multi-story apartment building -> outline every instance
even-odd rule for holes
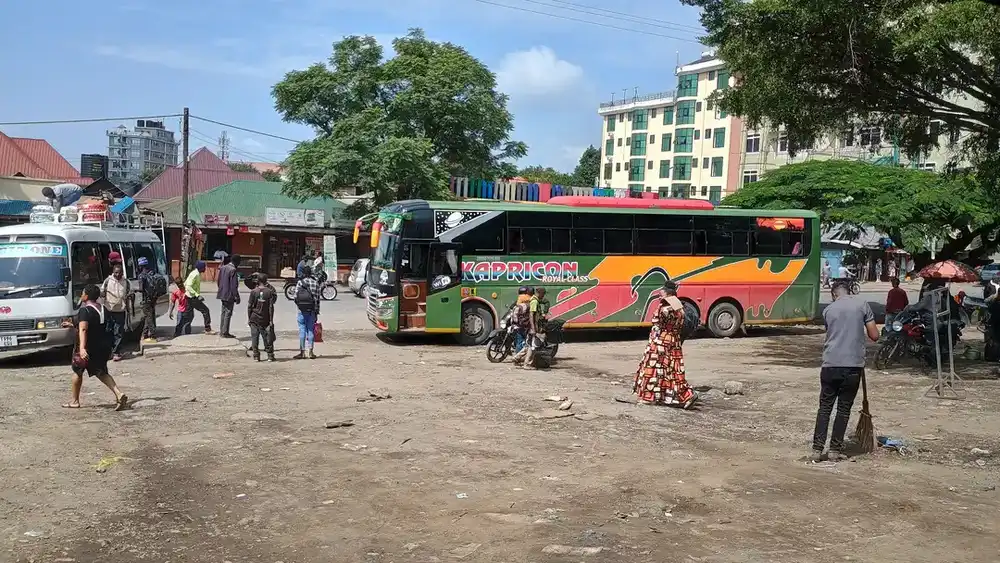
[[[108,158],[108,179],[119,187],[140,183],[143,172],[147,170],[160,170],[178,164],[178,152],[179,142],[175,137],[175,133],[165,129],[163,121],[145,120],[138,120],[133,131],[129,131],[125,125],[106,131],[109,139]]]
[[[813,159],[846,158],[942,171],[955,154],[948,146],[958,140],[959,132],[946,130],[939,124],[931,124],[940,130],[942,147],[917,160],[907,160],[878,127],[869,127],[817,140],[809,147],[797,151],[794,157],[789,156],[787,139],[779,128],[748,130],[740,118],[721,111],[710,98],[719,90],[730,87],[731,77],[723,62],[710,53],[704,53],[700,59],[677,68],[678,86],[676,90],[606,102],[600,105],[598,113],[602,118],[602,169],[598,185],[633,192],[654,192],[663,197],[698,198],[717,202],[747,183],[756,182],[765,173],[783,165]]]

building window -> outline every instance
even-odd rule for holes
[[[698,158],[694,157],[696,158],[692,158],[691,165],[692,169],[697,169],[698,167]]]
[[[651,146],[655,146],[655,135],[650,135],[649,138],[648,145]]]
[[[723,177],[723,169],[724,157],[713,157],[711,160],[711,177]]]
[[[605,146],[605,157],[614,155],[614,139],[607,139]]]
[[[880,146],[882,141],[881,138],[881,132],[879,128],[875,127],[867,127],[860,130],[860,143],[862,147]]]
[[[617,146],[621,147],[622,145],[622,138],[618,138],[617,141]]]
[[[753,134],[748,134],[746,139],[745,150],[746,153],[760,153],[760,147],[761,137],[759,133],[755,133]]]
[[[712,138],[712,129],[705,129],[704,138],[706,140],[708,140]]]
[[[701,196],[707,196],[707,190],[708,190],[707,186],[702,186],[701,189]]]
[[[692,157],[675,157],[673,169],[673,180],[691,180]]]
[[[645,177],[645,159],[633,159],[630,161],[629,180],[631,182],[644,181]]]
[[[699,140],[701,131],[699,130],[695,130],[694,133],[694,140]]]
[[[706,109],[707,111],[711,111],[713,110],[715,105],[713,100],[710,99],[706,101]]]
[[[621,170],[621,163],[615,163],[615,170],[616,172],[620,172]]]
[[[709,168],[710,164],[710,158],[706,157],[704,157],[702,161],[702,168],[705,169]]]
[[[646,135],[642,133],[635,133],[631,139],[631,149],[630,156],[646,156]]]
[[[723,148],[725,143],[725,128],[717,128],[713,130],[713,148]]]
[[[657,115],[657,109],[655,108],[651,108],[649,111],[649,118],[651,119],[655,119]]]
[[[647,161],[647,169],[649,170],[653,170],[654,166],[654,161],[651,159]]]
[[[694,129],[685,128],[675,130],[674,152],[690,153],[693,149],[693,143]]]
[[[671,187],[671,197],[675,198],[684,199],[688,199],[690,191],[690,186],[686,184],[673,184]]]
[[[778,152],[788,152],[788,140],[787,133],[780,133],[778,138],[777,147]]]
[[[700,102],[696,102],[696,107],[695,111],[697,112],[701,112],[702,110],[702,102],[698,101]]]
[[[648,122],[647,117],[647,111],[644,109],[640,109],[633,112],[634,116],[633,121],[633,129],[638,130],[643,130],[647,129]]]
[[[616,127],[616,123],[614,115],[607,117],[607,131],[610,132],[614,132]]]
[[[718,119],[724,119],[728,117],[728,113],[721,109],[718,112]]]
[[[708,80],[715,80],[716,78],[716,72],[714,71],[709,71],[708,76]]]
[[[745,170],[743,174],[743,185],[753,183],[758,181],[758,170]]]
[[[698,84],[698,75],[696,74],[687,74],[679,76],[679,81],[676,95],[679,97],[692,97],[697,96]]]
[[[711,186],[709,192],[709,201],[714,204],[718,204],[721,200],[721,196],[722,190],[721,186]]]
[[[719,89],[728,89],[729,85],[730,73],[728,70],[720,70],[717,75],[717,82],[716,87]]]
[[[687,101],[685,102],[679,102],[676,107],[677,113],[676,125],[690,125],[695,123],[695,101]]]
[[[612,176],[612,164],[607,162],[604,166],[604,176],[603,176],[605,180],[610,180]]]
[[[663,125],[673,125],[674,121],[674,106],[670,106],[663,109]]]
[[[659,178],[670,178],[670,170],[671,160],[661,160],[659,170]]]
[[[668,133],[661,135],[661,151],[667,152],[672,150],[672,140],[673,134]]]
[[[618,120],[619,122],[623,122],[625,118],[625,114],[623,112],[622,114],[618,114]]]

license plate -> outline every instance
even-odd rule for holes
[[[0,336],[0,348],[9,348],[16,347],[18,344],[17,335],[13,335],[11,336]]]

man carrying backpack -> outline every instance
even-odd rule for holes
[[[315,337],[315,327],[320,308],[321,290],[319,283],[313,276],[311,265],[304,265],[302,269],[302,277],[296,283],[294,294],[294,301],[298,309],[297,320],[298,324],[300,352],[293,359],[316,358],[313,350]],[[308,349],[308,356],[305,354]]]
[[[147,258],[141,256],[138,260],[140,292],[143,296],[142,310],[143,314],[143,339],[148,342],[155,342],[156,322],[155,306],[159,297],[167,294],[167,287],[165,278],[154,271],[150,266]]]
[[[275,335],[274,326],[274,307],[277,297],[277,291],[268,282],[267,276],[263,273],[254,274],[256,285],[250,294],[248,301],[248,317],[251,335],[251,350],[255,361],[260,361],[259,340],[262,336],[268,363],[275,361],[274,350]]]

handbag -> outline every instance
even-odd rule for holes
[[[74,349],[71,364],[73,368],[80,369],[86,369],[88,364],[88,360],[82,357],[78,349]]]

